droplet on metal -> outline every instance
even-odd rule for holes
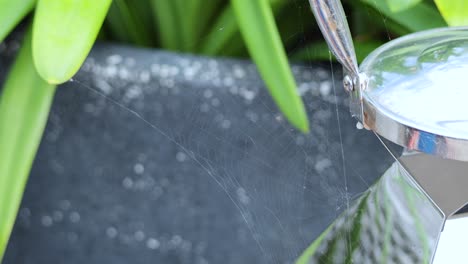
[[[363,124],[361,122],[357,122],[356,124],[356,128],[360,130],[364,128]]]
[[[360,73],[359,76],[359,84],[358,84],[361,90],[361,91],[365,91],[366,90],[368,86],[369,80],[368,76],[364,73]]]
[[[355,89],[354,88],[353,82],[350,76],[348,75],[346,75],[343,80],[343,84],[344,88],[347,92],[351,92]]]

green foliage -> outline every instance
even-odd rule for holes
[[[277,29],[274,20],[274,16],[267,0],[259,0],[255,1],[247,0],[231,0],[241,30],[252,58],[256,63],[261,75],[269,88],[271,94],[282,111],[291,123],[304,132],[308,132],[309,128],[304,106],[296,89],[296,85]],[[252,21],[256,21],[256,23],[249,23]],[[270,66],[275,64],[275,68]]]
[[[398,24],[408,30],[408,33],[420,31],[432,28],[441,27],[446,26],[445,22],[439,14],[437,10],[434,6],[427,2],[421,2],[403,9],[399,8],[397,12],[392,11],[388,5],[386,0],[360,0],[363,2],[373,7],[390,19],[394,22]]]
[[[386,0],[386,2],[391,12],[395,13],[408,9],[421,2],[423,0]]]
[[[0,100],[0,154],[1,158],[0,167],[0,263],[21,201],[24,188],[45,126],[55,90],[55,86],[44,81],[37,73],[32,60],[31,49],[31,36],[28,32],[17,58],[3,87],[3,91]]]
[[[142,11],[150,7],[147,1],[135,1],[135,4],[129,5],[125,0],[114,0],[107,15],[107,19],[109,26],[109,30],[117,40],[124,42],[133,43],[142,46],[153,46],[155,43],[154,34],[146,34],[146,32],[151,32],[151,16],[148,16],[148,12],[141,12],[138,3],[147,3],[147,6],[141,6]],[[141,14],[145,14],[147,15],[140,18]]]
[[[26,179],[43,130],[55,87],[47,83],[62,83],[72,77],[80,67],[99,33],[100,39],[122,42],[140,46],[157,47],[170,50],[217,56],[251,56],[256,63],[260,73],[279,108],[293,125],[303,131],[308,131],[308,121],[287,60],[286,53],[294,60],[328,60],[330,55],[311,14],[308,0],[105,0],[37,0],[0,0],[0,42],[4,39],[16,25],[36,7],[32,41],[28,35],[3,89],[0,99],[0,211],[0,253],[4,250],[16,215]],[[389,39],[408,33],[447,25],[467,25],[468,13],[464,0],[413,0],[343,0],[354,37],[357,56],[361,60],[372,50]]]
[[[442,15],[447,22],[451,26],[464,26],[468,25],[468,2],[465,0],[435,0],[435,2]]]
[[[36,9],[33,27],[33,56],[35,65],[38,72],[41,77],[50,83],[59,84],[67,81],[78,71],[88,54],[97,36],[105,17],[110,4],[112,0],[39,0]]]
[[[10,1],[12,0],[0,0],[0,43],[10,32],[33,8],[36,1],[34,0]]]

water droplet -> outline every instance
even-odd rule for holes
[[[357,122],[356,124],[356,128],[360,130],[364,128],[363,124],[361,122]]]
[[[118,233],[117,229],[113,227],[108,227],[106,230],[106,234],[109,238],[113,239],[117,237]]]
[[[326,169],[332,166],[332,164],[331,160],[325,158],[316,162],[315,166],[315,170],[318,172],[322,172]]]
[[[144,232],[140,230],[139,230],[135,232],[134,235],[135,240],[140,242],[144,240],[145,236]]]
[[[140,81],[144,83],[146,83],[150,81],[150,73],[148,71],[144,71],[140,73]]]
[[[134,165],[134,171],[136,174],[140,174],[144,173],[144,171],[145,169],[143,165],[139,163],[138,163]]]
[[[70,221],[73,223],[77,223],[80,221],[80,217],[81,218],[79,213],[77,212],[71,212],[69,216]]]
[[[187,156],[184,152],[178,152],[176,155],[176,157],[177,161],[182,162],[184,162],[186,160]]]
[[[57,210],[53,212],[53,220],[57,222],[59,222],[63,220],[63,213],[60,211]]]
[[[239,188],[238,188],[236,192],[238,197],[239,201],[244,204],[248,204],[250,201],[250,199],[247,194],[245,189],[241,187]]]
[[[96,79],[95,81],[96,87],[100,89],[102,93],[106,94],[107,95],[111,93],[113,89],[111,85],[105,81],[101,79]]]
[[[234,77],[238,78],[239,79],[243,78],[245,75],[245,71],[239,66],[235,66],[234,69],[233,73]]]
[[[48,227],[52,226],[53,222],[53,221],[52,217],[48,216],[49,215],[45,215],[41,217],[41,224],[46,227]]]
[[[128,177],[125,177],[123,181],[122,182],[122,186],[127,189],[131,189],[133,187],[133,183],[134,184],[132,179]]]
[[[325,97],[329,95],[331,91],[331,89],[332,87],[330,82],[329,81],[325,81],[321,83],[319,88],[321,96]]]
[[[178,246],[183,241],[182,237],[178,235],[174,235],[171,239],[171,241],[170,241],[174,246]]]
[[[157,239],[153,238],[149,238],[146,243],[146,246],[150,249],[154,250],[159,248],[160,247],[160,243]]]
[[[118,64],[122,61],[122,57],[120,55],[116,54],[114,55],[112,55],[107,58],[106,61],[109,64],[114,64],[112,65]]]
[[[222,121],[221,126],[223,129],[229,129],[231,125],[231,124],[230,120],[229,120],[226,119]]]

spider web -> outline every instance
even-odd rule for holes
[[[270,98],[253,64],[242,60],[206,58],[98,44],[75,78],[59,89],[42,145],[34,167],[6,260],[27,263],[33,255],[38,263],[45,263],[53,259],[51,255],[41,253],[54,248],[52,255],[64,254],[70,263],[94,262],[129,263],[215,263],[293,263],[301,253],[321,232],[377,179],[393,160],[370,132],[356,129],[356,124],[349,114],[346,96],[341,87],[341,70],[334,63],[294,65],[292,69],[309,115],[311,131],[307,136],[297,132],[286,122]]]

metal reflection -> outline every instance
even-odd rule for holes
[[[380,180],[363,195],[347,210],[306,250],[297,263],[301,264],[306,263],[392,263],[431,263],[445,219],[443,212],[435,205],[423,189],[413,179],[399,162],[395,162],[382,176]]]

